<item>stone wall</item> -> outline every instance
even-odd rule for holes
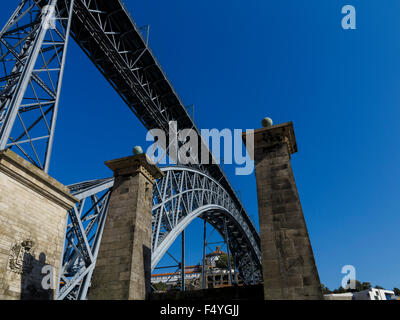
[[[54,285],[58,272],[62,251],[67,211],[76,201],[69,193],[69,189],[58,182],[42,171],[10,151],[2,151],[0,155],[0,300],[7,299],[53,299],[55,292],[54,287],[46,290],[41,285],[42,280],[50,285],[50,267],[43,269],[44,265],[54,267],[52,280]]]
[[[151,246],[152,194],[153,186],[155,179],[161,177],[162,173],[155,165],[151,165],[144,154],[105,162],[114,171],[115,181],[111,196],[105,225],[91,287],[88,294],[89,300],[145,300],[150,293],[151,263]]]
[[[266,300],[311,299],[323,299],[320,282],[309,237],[291,164],[291,154],[297,152],[297,147],[292,122],[260,129],[255,131],[254,148],[254,154],[258,201],[262,258],[264,289],[264,295]]]

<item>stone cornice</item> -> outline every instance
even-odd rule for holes
[[[7,175],[16,181],[27,187],[53,202],[67,210],[71,209],[78,200],[70,194],[70,190],[65,186],[37,167],[27,161],[12,151],[10,150],[0,151],[0,171]]]
[[[152,163],[150,158],[145,154],[140,154],[118,159],[107,161],[104,163],[114,172],[114,176],[119,176],[130,175],[134,174],[138,172],[144,176],[152,183],[154,183],[156,179],[163,177],[164,173],[158,168],[158,166]]]
[[[254,145],[256,149],[263,148],[271,148],[277,145],[285,143],[288,145],[289,154],[297,153],[297,145],[292,122],[285,123],[268,127],[254,130]],[[252,152],[250,144],[246,140],[246,133],[242,133],[242,138],[245,144],[252,159],[254,158],[253,152]]]

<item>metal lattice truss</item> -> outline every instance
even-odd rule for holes
[[[52,0],[40,8],[38,4],[44,1],[23,0],[0,33],[0,150],[10,148],[14,149],[35,165],[47,172],[49,165],[59,101],[61,83],[65,62],[66,50],[71,22],[71,9],[75,0]]]
[[[108,208],[108,202],[110,195],[111,189],[114,183],[113,177],[109,179],[99,180],[82,183],[70,186],[71,193],[79,200],[78,204],[68,212],[68,218],[64,243],[64,249],[59,274],[59,279],[56,292],[56,299],[82,300],[86,298],[87,292],[94,269],[95,265]]]
[[[168,167],[162,169],[165,174],[164,178],[158,180],[153,190],[152,237],[152,269],[154,269],[162,257],[178,236],[195,218],[199,217],[206,220],[224,237],[226,227],[227,235],[229,239],[230,249],[238,262],[238,268],[244,282],[251,282],[254,273],[260,281],[258,273],[261,265],[261,255],[258,243],[251,229],[244,218],[242,213],[224,188],[215,180],[201,171],[185,167]]]
[[[54,135],[63,73],[69,36],[71,36],[147,129],[163,129],[167,134],[170,121],[177,121],[177,131],[190,128],[199,133],[198,129],[148,46],[148,31],[145,39],[129,14],[121,0],[20,0],[20,4],[0,33],[0,150],[11,148],[36,166],[48,173]],[[212,151],[205,147],[210,164],[195,165],[191,168],[166,169],[167,176],[158,182],[154,189],[153,234],[153,255],[158,261],[175,237],[196,217],[207,219],[222,235],[225,222],[232,252],[240,263],[238,267],[244,281],[254,276],[261,280],[259,245],[259,235],[221,167],[213,161]],[[69,213],[59,286],[57,290],[57,299],[85,299],[95,264],[108,204],[113,179],[105,179],[71,186],[72,193],[81,201]],[[199,159],[203,156],[199,149]]]
[[[180,233],[197,217],[205,219],[224,237],[229,237],[229,248],[237,262],[237,267],[244,283],[260,282],[262,278],[261,269],[261,256],[258,242],[240,211],[222,186],[203,172],[185,167],[167,167],[161,169],[166,176],[156,181],[153,190],[152,228],[152,271]],[[70,186],[71,193],[80,200],[77,206],[69,212],[69,216],[64,247],[65,248],[60,269],[59,282],[56,295],[57,299],[86,299],[88,289],[96,261],[108,208],[108,202],[114,182],[113,178],[86,182]]]
[[[0,103],[0,150],[13,148],[32,163],[48,171],[54,135],[59,97],[69,34],[147,129],[162,129],[168,134],[170,121],[177,121],[177,131],[190,128],[199,133],[199,131],[148,45],[148,33],[144,37],[121,0],[21,0],[21,3],[0,34],[1,49],[0,56]],[[213,156],[206,146],[205,150],[209,153],[210,164],[201,166],[201,170],[205,170],[224,187],[239,207],[244,208],[220,166],[212,162]],[[47,5],[55,5],[55,20],[51,20]],[[59,53],[52,60],[48,58],[43,61],[42,55],[53,53]],[[56,29],[46,28],[48,20],[55,21]],[[41,88],[35,93],[30,89],[31,84]],[[31,117],[29,122],[24,120],[19,124],[22,115]],[[199,149],[199,156],[203,157]],[[54,65],[45,62],[51,61]]]
[[[168,134],[170,121],[176,121],[178,134],[182,129],[191,128],[198,133],[199,131],[148,45],[148,31],[145,39],[121,0],[21,0],[20,4],[0,34],[0,112],[0,150],[12,148],[32,163],[48,172],[55,128],[61,84],[65,62],[68,34],[72,37],[132,111],[147,129],[162,129]],[[246,211],[222,169],[213,159],[211,151],[206,147],[210,164],[195,167],[204,171],[220,183],[241,210]],[[244,214],[248,224],[252,224],[250,218]],[[54,14],[47,8],[55,6]],[[203,158],[202,152],[200,147],[199,158]],[[46,27],[50,23],[55,29]]]

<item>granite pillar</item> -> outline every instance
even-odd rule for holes
[[[322,299],[322,295],[319,278],[309,237],[291,165],[291,155],[298,151],[292,122],[282,124],[266,127],[254,131],[254,152],[248,150],[254,158],[258,201],[264,287],[264,296],[266,300],[282,300],[293,299],[297,300],[310,299]]]
[[[110,199],[109,208],[105,224],[97,261],[88,295],[89,300],[146,300],[150,292],[151,266],[152,208],[152,191],[155,180],[163,175],[159,168],[151,163],[150,159],[144,154],[139,154],[133,156],[109,161],[105,163],[114,173],[115,181]]]

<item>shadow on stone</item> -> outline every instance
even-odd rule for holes
[[[23,261],[23,270],[21,280],[21,300],[53,300],[54,294],[54,290],[50,288],[51,289],[45,289],[44,287],[50,286],[52,279],[52,275],[50,271],[53,267],[47,264],[46,263],[46,255],[42,252],[37,260],[36,258],[28,252],[25,251]]]
[[[150,297],[151,291],[151,249],[143,244],[143,267],[144,271],[145,291],[145,298],[147,301]]]

